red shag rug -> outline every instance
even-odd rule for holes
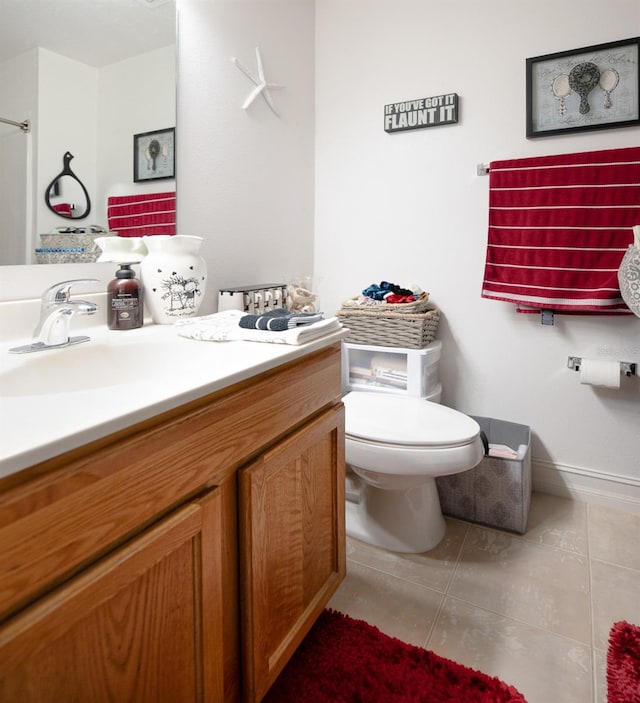
[[[610,631],[607,658],[607,703],[640,703],[640,628],[625,621],[615,622]]]
[[[336,611],[324,610],[320,617],[265,697],[262,703],[526,703],[525,698],[514,688],[495,678],[468,668],[423,649],[390,637],[363,621],[353,619]]]

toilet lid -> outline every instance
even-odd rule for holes
[[[457,411],[442,405],[419,398],[366,392],[350,392],[342,398],[346,409],[346,434],[352,437],[381,443],[420,446],[458,446],[470,443],[479,435],[480,427],[475,420]]]

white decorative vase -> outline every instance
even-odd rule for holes
[[[145,300],[151,314],[153,322],[157,324],[170,324],[182,318],[195,316],[204,298],[207,275],[206,262],[198,252],[203,241],[202,237],[186,235],[157,235],[141,237],[149,252],[141,264],[141,277],[144,288]]]
[[[622,298],[631,311],[638,317],[640,317],[640,225],[633,227],[634,237],[634,243],[629,246],[621,262],[618,273],[618,279]]]

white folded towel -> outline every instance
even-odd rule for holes
[[[315,323],[301,326],[283,331],[273,331],[241,328],[239,324],[239,319],[248,313],[235,310],[228,310],[205,316],[180,319],[175,324],[179,335],[185,337],[203,341],[250,341],[296,345],[300,345],[328,335],[340,330],[342,326],[337,317],[327,318]]]

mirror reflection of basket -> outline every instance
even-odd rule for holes
[[[412,303],[380,304],[365,306],[358,304],[355,298],[344,302],[337,315],[344,328],[348,331],[345,341],[354,344],[407,348],[424,348],[435,339],[441,314],[436,306],[428,301],[428,294],[425,293],[417,300]]]
[[[105,233],[79,232],[81,233],[46,233],[40,234],[41,246],[35,249],[36,257],[36,263],[40,264],[81,263],[91,263],[97,260],[101,252],[97,240],[105,237]]]

